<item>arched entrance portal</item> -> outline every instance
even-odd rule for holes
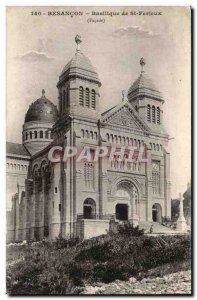
[[[157,222],[161,223],[162,221],[162,208],[160,204],[156,203],[155,203],[152,208],[152,218],[153,222]]]
[[[132,182],[126,180],[118,183],[116,187],[115,195],[116,199],[115,212],[116,219],[121,221],[125,221],[129,219],[133,219],[137,214],[138,217],[139,213],[139,199],[138,192],[136,188]]]
[[[96,204],[94,200],[90,198],[87,198],[84,202],[83,209],[83,213],[84,219],[95,219],[96,217]]]

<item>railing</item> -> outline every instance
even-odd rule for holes
[[[101,215],[97,214],[93,214],[90,216],[84,216],[84,214],[77,214],[77,219],[85,219],[89,220],[94,219],[106,220],[110,220],[115,219],[115,214],[103,214]]]

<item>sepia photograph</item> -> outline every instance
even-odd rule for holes
[[[192,295],[192,233],[191,112],[192,103],[191,94],[191,34],[192,14],[191,7],[184,6],[35,6],[8,6],[6,10],[6,294],[11,295],[166,295]]]

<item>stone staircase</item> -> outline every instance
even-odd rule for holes
[[[139,224],[139,228],[145,230],[145,233],[150,233],[150,228],[152,224],[153,226],[153,230],[152,234],[178,234],[178,232],[177,231],[172,229],[157,222],[140,222]]]

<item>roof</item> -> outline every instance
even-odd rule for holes
[[[87,79],[92,80],[100,84],[100,81],[98,75],[89,58],[84,55],[81,51],[82,50],[77,50],[75,53],[74,57],[69,61],[63,69],[60,76],[60,80],[63,78],[61,77],[70,76],[77,76],[84,77]]]
[[[30,154],[29,153],[23,144],[8,142],[6,142],[6,153],[7,155],[11,154],[9,155],[23,156],[30,157]]]
[[[103,124],[107,124],[108,120],[110,120],[110,118],[112,118],[121,111],[124,107],[130,111],[132,115],[132,118],[134,118],[135,122],[138,123],[141,132],[142,129],[144,133],[145,132],[150,132],[149,126],[144,121],[135,110],[133,106],[126,100],[127,101],[123,101],[117,105],[108,110],[101,115],[100,122]]]
[[[152,80],[144,73],[146,72],[141,72],[140,76],[137,79],[131,86],[128,92],[128,94],[129,98],[133,98],[140,95],[144,95],[158,99],[163,100],[162,94],[160,92],[156,87]]]
[[[25,124],[26,122],[37,121],[41,121],[52,122],[52,123],[56,121],[58,116],[58,112],[57,108],[50,100],[45,97],[45,92],[46,91],[42,90],[42,96],[30,105],[30,106],[25,116]]]

